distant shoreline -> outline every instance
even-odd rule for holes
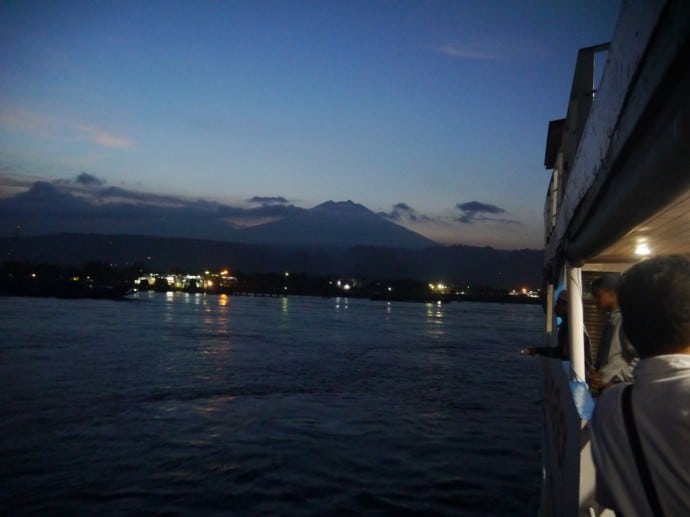
[[[469,302],[532,305],[541,305],[540,299],[523,296],[499,295],[490,296],[458,295],[437,297],[431,296],[403,296],[393,297],[371,296],[364,294],[335,294],[283,293],[274,291],[252,292],[232,292],[188,290],[157,291],[153,290],[133,290],[119,286],[100,286],[96,288],[65,289],[0,289],[0,296],[9,297],[72,299],[87,299],[132,300],[131,296],[137,293],[156,292],[162,293],[175,292],[216,296],[263,298],[268,297],[303,297],[340,298],[363,299],[372,301],[414,303],[434,303]]]
[[[342,297],[397,302],[445,303],[466,301],[511,304],[541,304],[540,291],[530,291],[525,288],[511,290],[478,284],[453,284],[422,282],[407,278],[380,280],[284,272],[243,274],[233,275],[227,270],[218,271],[206,270],[198,274],[183,273],[179,271],[164,273],[145,272],[141,263],[120,267],[102,261],[87,263],[80,267],[51,264],[33,264],[29,262],[7,262],[0,264],[0,295],[65,298],[122,298],[134,291],[177,292],[200,293],[234,296],[277,297],[289,296]]]
[[[280,297],[301,296],[327,298],[340,298],[363,299],[374,301],[416,303],[432,303],[471,302],[530,305],[541,305],[541,299],[518,295],[518,296],[506,294],[468,295],[455,294],[439,296],[426,295],[392,296],[376,295],[355,292],[345,293],[331,293],[283,292],[276,290],[254,291],[231,290],[225,291],[177,290],[167,291],[141,290],[137,292],[182,292],[194,294],[223,295],[231,297]]]

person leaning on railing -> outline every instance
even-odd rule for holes
[[[524,355],[537,355],[565,360],[569,360],[569,338],[568,315],[568,294],[566,290],[562,290],[558,296],[554,308],[554,314],[562,320],[558,328],[557,339],[558,347],[538,347],[530,346],[523,348],[520,352]],[[592,369],[591,361],[590,342],[589,336],[585,328],[584,334],[585,358],[588,372]]]
[[[673,516],[690,515],[690,258],[678,256],[651,258],[634,266],[622,276],[618,292],[625,333],[639,352],[640,359],[634,370],[634,381],[611,387],[604,391],[597,402],[592,419],[592,454],[596,469],[596,496],[600,503],[626,516]]]

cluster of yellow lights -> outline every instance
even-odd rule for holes
[[[336,283],[336,285],[344,290],[348,291],[349,290],[353,287],[350,283],[344,283],[340,281],[342,280],[337,280]]]

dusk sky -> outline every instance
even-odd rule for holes
[[[620,1],[367,1],[88,2],[0,1],[0,198],[14,195],[43,179],[88,195],[89,184],[191,201],[206,200],[250,209],[262,200],[308,208],[328,200],[353,200],[437,241],[509,248],[542,247],[542,213],[548,176],[542,164],[548,121],[565,115],[577,48],[611,40]]]

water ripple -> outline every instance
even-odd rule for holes
[[[121,513],[270,515],[534,515],[538,503],[539,463],[538,365],[516,354],[522,345],[539,341],[540,321],[537,307],[469,304],[434,306],[304,298],[254,300],[240,297],[222,306],[209,297],[186,298],[148,295],[144,302],[127,304],[61,300],[0,299],[0,456],[0,506],[11,513]]]

